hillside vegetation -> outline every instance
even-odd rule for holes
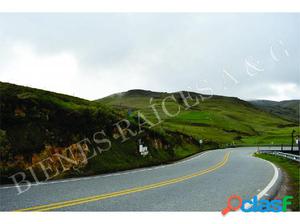
[[[206,96],[201,96],[196,93],[190,93],[193,98],[197,97],[201,100],[198,105],[194,106],[187,110],[184,109],[180,100],[175,101],[169,100],[165,103],[166,107],[172,113],[177,113],[178,105],[182,106],[180,112],[177,116],[171,117],[166,116],[163,111],[161,105],[164,98],[173,94],[177,100],[179,97],[179,93],[174,93],[170,94],[139,90],[132,90],[127,92],[113,95],[96,101],[110,105],[119,110],[128,111],[132,111],[132,116],[136,116],[137,111],[141,111],[151,120],[155,121],[155,117],[150,105],[149,99],[153,98],[151,104],[158,104],[157,109],[159,113],[164,120],[157,128],[162,132],[172,131],[189,135],[196,139],[201,139],[207,142],[214,142],[222,147],[233,144],[291,144],[291,133],[294,128],[299,135],[299,127],[295,121],[286,119],[272,114],[260,109],[249,103],[240,99],[231,97],[214,96],[210,97]]]
[[[47,91],[0,82],[0,90],[1,94],[0,103],[1,110],[0,137],[0,171],[2,184],[11,182],[10,176],[23,171],[29,181],[34,179],[29,170],[33,169],[40,181],[70,177],[92,175],[165,163],[177,160],[204,150],[245,144],[291,144],[290,133],[294,129],[299,133],[297,123],[267,112],[237,98],[217,96],[209,97],[190,92],[192,99],[184,101],[181,94],[186,96],[188,92],[176,93],[163,93],[140,90],[133,90],[123,93],[117,94],[95,101],[91,101]],[[130,128],[136,134],[132,136],[128,130],[124,131],[126,141],[115,124],[121,124],[122,128],[127,126],[123,119],[130,121]],[[145,158],[139,152],[139,142],[148,147],[149,153]],[[52,169],[53,173],[47,177],[41,165],[43,161],[47,162],[48,171]],[[199,98],[199,103],[195,104],[195,98]],[[83,158],[90,158],[86,162]]]
[[[158,164],[175,160],[200,151],[199,147],[194,144],[188,137],[184,136],[177,138],[170,134],[161,134],[152,130],[145,129],[144,132],[132,137],[128,136],[128,140],[123,143],[114,124],[125,118],[122,114],[98,102],[93,102],[78,98],[46,91],[0,82],[1,97],[0,101],[1,111],[0,144],[0,161],[1,183],[7,183],[11,181],[8,177],[19,171],[28,173],[28,168],[33,167],[38,176],[42,181],[46,178],[38,163],[50,157],[50,165],[54,171],[61,163],[54,155],[58,153],[66,156],[71,153],[65,150],[71,148],[75,158],[78,162],[78,167],[64,160],[67,170],[52,178],[56,179],[65,177],[90,175]],[[138,145],[140,140],[148,147],[150,155],[144,158],[138,153]],[[95,149],[96,155],[86,163],[79,163],[83,158],[79,150],[79,141],[87,157],[92,156]],[[136,121],[131,120],[131,129],[137,129]],[[94,136],[98,131],[97,138],[101,143],[95,143]],[[183,144],[185,149],[186,153],[182,153]],[[100,134],[101,130],[106,135]],[[32,175],[27,175],[30,180]],[[62,170],[60,165],[59,170]]]
[[[295,122],[299,124],[299,118],[300,100],[289,100],[277,102],[276,101],[264,100],[256,100],[254,101],[250,101],[250,103],[261,109],[273,114]]]

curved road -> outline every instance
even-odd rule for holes
[[[206,152],[182,161],[167,165],[121,172],[112,174],[50,182],[38,185],[33,185],[31,189],[19,195],[15,187],[11,186],[4,186],[0,188],[0,211],[49,211],[53,210],[64,211],[219,211],[226,207],[227,198],[235,193],[243,198],[249,198],[255,195],[265,193],[266,188],[274,177],[275,170],[271,163],[251,156],[257,150],[253,148],[236,148],[234,149],[223,149]]]

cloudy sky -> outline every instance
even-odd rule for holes
[[[0,80],[7,82],[54,91],[88,99],[97,99],[118,92],[126,91],[130,89],[144,89],[168,92],[185,90],[239,97],[243,99],[268,99],[275,100],[300,99],[300,14],[208,14],[199,13],[195,14],[186,13],[146,14],[142,13],[122,14],[98,13],[100,14],[0,14]]]

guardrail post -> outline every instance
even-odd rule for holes
[[[292,138],[291,151],[293,151],[294,137],[294,133],[297,131],[293,130],[291,134],[292,136],[291,135]]]

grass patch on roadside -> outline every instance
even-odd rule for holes
[[[300,167],[299,163],[298,163],[294,161],[277,156],[273,155],[265,154],[257,154],[256,152],[255,156],[269,161],[275,164],[279,167],[286,172],[289,178],[289,183],[290,187],[286,195],[290,195],[294,197],[293,202],[290,208],[294,211],[298,211],[300,210],[299,199],[299,184],[300,178],[299,180]]]

